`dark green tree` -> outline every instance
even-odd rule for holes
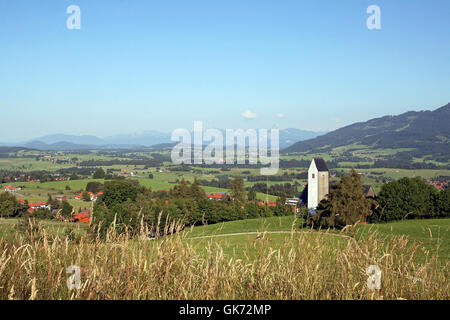
[[[200,187],[200,183],[196,177],[191,185],[190,190],[190,196],[195,199],[199,200],[205,198],[206,196],[204,190]]]
[[[98,193],[98,192],[103,190],[103,184],[99,182],[95,181],[90,181],[92,182],[88,182],[85,189],[87,192]]]
[[[139,186],[138,182],[133,180],[130,181],[126,180],[119,180],[113,179],[113,180],[105,182],[103,194],[103,201],[108,208],[112,205],[116,203],[121,203],[127,201],[127,199],[131,199],[132,201],[136,200],[138,194],[143,192],[143,188]]]
[[[68,203],[67,201],[63,201],[61,212],[60,211],[61,216],[65,217],[66,218],[70,218],[71,214],[73,210],[73,206]]]
[[[103,168],[100,168],[98,169],[94,172],[93,177],[95,179],[104,179],[106,175],[105,170],[104,172]]]
[[[231,195],[235,201],[242,203],[245,202],[246,194],[245,188],[244,185],[244,180],[240,177],[236,177],[231,181],[230,185],[231,191]]]
[[[339,182],[331,187],[327,198],[321,201],[317,209],[317,214],[313,219],[314,223],[324,227],[343,227],[347,225],[351,225],[357,222],[365,222],[372,213],[371,209],[373,200],[365,198],[361,177],[353,168],[351,173],[343,176]]]
[[[17,217],[22,215],[25,214],[28,207],[17,200],[15,196],[7,192],[4,192],[0,193],[0,217]]]
[[[377,201],[379,205],[373,219],[375,221],[388,221],[419,217],[424,218],[432,217],[436,215],[435,203],[437,198],[439,197],[437,189],[429,185],[419,177],[411,178],[406,177],[395,181],[393,181],[383,185],[377,197]]]
[[[257,197],[256,191],[254,189],[250,189],[247,194],[247,198],[249,202],[250,201],[252,202],[256,200],[256,195]]]
[[[447,189],[440,191],[436,202],[436,212],[438,216],[443,217],[449,217],[450,215],[450,190],[448,187]]]

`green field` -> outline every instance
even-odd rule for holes
[[[438,253],[439,257],[443,260],[450,259],[450,219],[424,219],[422,220],[408,220],[383,224],[363,225],[359,225],[358,229],[355,233],[355,237],[362,236],[366,237],[371,233],[376,232],[383,237],[389,238],[401,236],[407,236],[410,240],[420,244],[424,249],[434,253]],[[216,238],[221,241],[237,237],[251,240],[257,238],[259,234],[243,235],[232,235],[224,237],[222,235],[251,232],[258,232],[262,233],[267,232],[269,237],[274,237],[279,240],[283,239],[290,236],[289,234],[271,234],[271,232],[287,232],[291,231],[294,225],[296,231],[310,232],[310,229],[301,229],[301,220],[293,217],[295,216],[287,216],[283,217],[275,217],[243,220],[220,223],[212,225],[195,227],[185,231],[187,238],[197,238],[212,239]],[[418,255],[422,260],[423,252]]]
[[[40,220],[39,222],[41,223],[43,228],[47,231],[49,235],[54,236],[58,235],[64,237],[66,230],[73,230],[76,234],[84,235],[89,225],[85,223],[78,223],[62,222],[54,220]],[[10,218],[8,219],[0,219],[0,239],[11,240],[14,238],[14,233],[18,232],[14,228],[21,219]]]
[[[291,237],[290,231],[311,233],[311,229],[301,229],[302,221],[292,216],[274,217],[242,220],[219,223],[211,225],[186,228],[183,232],[185,239],[197,242],[197,247],[201,247],[211,241],[224,244],[228,247],[243,248],[251,244],[265,233],[271,244],[278,245],[287,238]],[[387,241],[392,237],[407,236],[410,240],[421,244],[423,248],[439,255],[442,260],[450,259],[450,219],[424,219],[422,220],[407,220],[382,224],[360,225],[355,233],[356,238],[363,236],[365,237],[376,231],[381,237],[386,237]],[[54,221],[42,221],[43,226],[52,234],[62,234],[68,228],[86,230],[89,225],[82,223],[73,223]],[[20,220],[17,219],[0,219],[0,236],[11,237],[14,230],[13,226]],[[317,230],[312,233],[319,233]]]

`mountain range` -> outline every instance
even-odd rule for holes
[[[411,156],[416,156],[433,155],[434,158],[439,158],[446,161],[450,160],[450,103],[433,111],[411,111],[395,116],[386,116],[369,120],[365,122],[354,123],[323,135],[308,140],[300,141],[282,151],[289,153],[303,153],[330,152],[333,148],[352,145],[362,145],[373,149],[388,148],[409,148],[414,150],[410,152]]]
[[[0,145],[7,146],[18,146],[31,149],[46,150],[82,150],[100,148],[141,148],[160,145],[174,144],[171,140],[171,133],[166,133],[155,131],[143,131],[143,132],[128,134],[121,134],[100,138],[96,136],[88,135],[76,135],[58,134],[48,135],[26,141],[15,143],[0,143]],[[280,129],[279,134],[280,148],[285,148],[294,143],[300,141],[313,138],[327,132],[319,132],[296,129],[297,128],[290,128],[286,129]],[[223,133],[225,137],[224,129]]]
[[[437,161],[450,161],[450,103],[433,111],[411,111],[395,116],[390,115],[352,124],[330,132],[321,132],[307,131],[293,128],[279,129],[280,147],[283,153],[319,153],[329,152],[335,148],[347,146],[356,146],[371,149],[395,149],[400,148],[408,150],[407,154],[403,154],[403,158],[430,156]],[[152,146],[153,150],[157,146],[170,146],[175,143],[170,140],[171,134],[155,131],[144,131],[139,133],[114,135],[102,138],[90,135],[83,135],[79,136],[62,134],[48,135],[28,141],[12,144],[0,144],[9,147],[15,146],[41,150],[79,150],[107,148],[129,148],[138,149]]]

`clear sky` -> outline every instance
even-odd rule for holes
[[[176,128],[192,128],[194,120],[203,120],[205,126],[220,128],[270,128],[275,125],[281,128],[293,127],[312,130],[331,130],[351,123],[389,114],[397,114],[410,110],[434,109],[450,102],[450,1],[385,0],[332,0],[328,1],[274,0],[167,0],[162,1],[142,0],[30,0],[0,1],[0,142],[18,141],[53,133],[107,135],[145,130],[171,131]],[[81,8],[81,30],[66,29],[66,8],[74,3]],[[373,3],[381,8],[381,30],[368,30],[366,8]]]

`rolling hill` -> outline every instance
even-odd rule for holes
[[[377,149],[388,148],[392,149],[401,148],[408,148],[413,150],[409,152],[411,156],[420,157],[426,155],[433,155],[434,160],[446,161],[450,161],[450,103],[433,111],[411,111],[395,116],[386,116],[369,120],[369,121],[357,123],[344,127],[315,138],[298,142],[283,150],[283,152],[290,153],[305,153],[328,152],[335,148],[339,147],[355,145],[362,145]]]

